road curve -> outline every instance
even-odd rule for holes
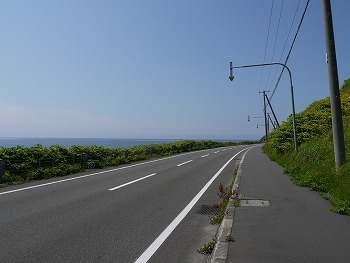
[[[238,146],[199,151],[176,155],[165,158],[155,159],[115,168],[82,173],[74,175],[0,189],[0,224],[1,242],[0,246],[1,262],[193,262],[202,258],[196,257],[195,247],[202,239],[203,222],[208,218],[198,218],[198,207],[203,204],[212,204],[217,200],[216,191],[220,182],[227,184],[232,180],[232,173],[242,154],[249,146]]]

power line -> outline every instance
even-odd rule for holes
[[[265,63],[266,59],[266,55],[268,43],[270,33],[270,29],[272,17],[274,2],[274,0],[272,0],[272,2],[271,6],[269,22],[267,36],[266,41],[264,54],[263,63]],[[265,68],[262,68],[260,80],[259,87],[259,92],[260,90],[264,69]]]
[[[294,46],[295,41],[300,29],[308,7],[310,0],[307,1],[307,2],[303,13],[295,35],[291,46],[288,54],[284,63],[286,65],[290,56],[292,50]],[[270,101],[271,101],[274,94],[277,88],[281,78],[284,71],[284,68],[283,68],[278,79],[274,89],[270,97]]]
[[[299,8],[301,0],[299,0],[298,3],[298,4],[294,13],[294,14],[290,28],[285,42],[283,47],[281,55],[278,61],[281,62],[289,39],[292,29],[293,28],[297,13],[298,13]],[[271,83],[271,85],[274,81],[275,80],[278,69],[277,67],[276,67],[274,75],[272,80]]]
[[[275,38],[274,45],[272,53],[271,62],[272,63],[274,59],[274,56],[276,48],[277,41],[279,32],[280,24],[281,19],[282,15],[284,0],[282,0],[280,11],[279,18],[277,26],[276,34]],[[266,85],[266,88],[268,88],[268,85],[270,77],[271,71],[271,67],[269,67],[269,71]]]

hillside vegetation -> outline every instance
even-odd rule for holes
[[[295,184],[306,187],[319,192],[334,205],[333,211],[343,214],[350,215],[350,78],[344,82],[341,91],[341,95],[346,155],[347,159],[346,163],[336,173],[335,168],[331,115],[330,99],[326,98],[313,103],[304,111],[296,115],[297,130],[299,149],[298,153],[294,152],[292,119],[291,117],[270,135],[270,140],[264,147],[264,151],[268,154],[271,159],[276,161],[285,168],[285,172],[289,175]]]
[[[159,144],[143,145],[126,148],[107,148],[100,146],[77,146],[67,147],[58,145],[54,145],[48,148],[43,147],[41,144],[31,147],[23,147],[19,146],[7,148],[0,146],[0,158],[2,162],[0,177],[0,188],[9,184],[13,184],[67,175],[90,169],[95,169],[132,163],[133,162],[145,160],[156,157],[167,156],[180,153],[199,150],[243,144],[256,143],[247,141],[238,143],[232,142],[198,141],[190,140],[177,142],[164,144]]]

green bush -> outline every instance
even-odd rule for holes
[[[307,109],[300,113],[296,114],[296,129],[298,140],[298,146],[309,140],[317,136],[319,136],[331,130],[332,126],[330,99],[327,98],[322,100],[312,103]],[[287,121],[274,131],[270,136],[269,145],[278,152],[283,153],[294,150],[294,141],[292,117],[289,117]],[[345,93],[341,93],[342,111],[343,117],[350,116],[350,95]]]
[[[173,143],[144,145],[126,148],[107,148],[100,146],[76,146],[68,147],[57,145],[46,148],[39,144],[32,147],[23,147],[19,146],[7,148],[0,146],[0,159],[6,160],[6,171],[3,178],[3,182],[25,181],[47,179],[47,178],[63,176],[81,171],[85,168],[90,169],[96,169],[111,166],[115,166],[148,159],[154,157],[167,156],[183,152],[227,146],[232,145],[237,145],[237,143],[229,142],[199,141],[188,140]],[[84,158],[88,160],[84,164]]]

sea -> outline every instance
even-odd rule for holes
[[[171,143],[176,142],[183,141],[183,139],[132,139],[110,138],[44,138],[14,137],[0,137],[0,147],[4,147],[6,148],[18,146],[27,147],[31,147],[41,143],[45,147],[49,147],[53,145],[58,145],[63,146],[70,147],[74,145],[83,146],[100,146],[112,148],[123,148],[142,145]],[[219,141],[223,142],[227,141],[234,142],[238,142],[242,140],[212,140],[215,141]]]

